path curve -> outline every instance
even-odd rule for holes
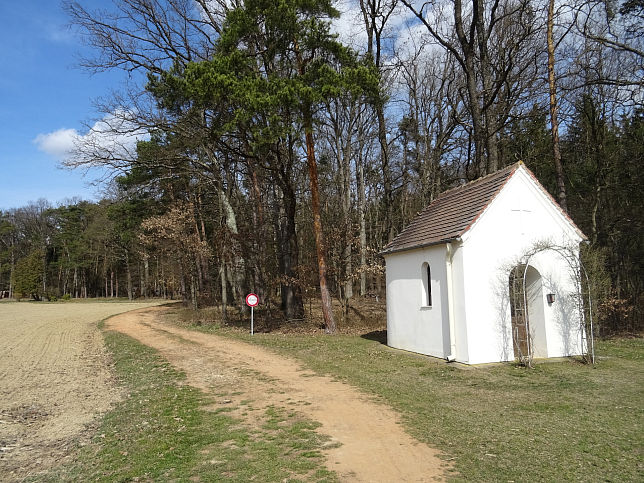
[[[325,449],[327,467],[338,474],[343,481],[413,482],[443,480],[447,469],[438,452],[408,435],[402,428],[398,414],[386,405],[376,402],[352,386],[312,372],[293,360],[257,346],[219,336],[187,330],[162,321],[161,313],[168,308],[156,307],[122,314],[107,320],[106,328],[122,332],[157,350],[176,367],[185,372],[189,384],[211,393],[216,399],[217,385],[226,382],[235,384],[237,401],[223,401],[228,403],[251,399],[254,405],[294,407],[303,415],[320,423],[319,432],[331,437],[331,444]]]

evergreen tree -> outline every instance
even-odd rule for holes
[[[43,293],[42,287],[43,275],[44,253],[40,250],[34,250],[29,254],[18,261],[15,268],[13,284],[15,288],[14,291],[22,296],[20,297],[31,296],[34,300],[39,301]]]
[[[340,43],[330,32],[329,20],[339,15],[329,1],[287,0],[276,2],[269,0],[248,0],[244,5],[229,12],[213,60],[188,65],[180,77],[176,69],[158,78],[151,78],[150,89],[168,107],[181,97],[195,99],[195,109],[217,106],[227,131],[249,129],[254,152],[261,151],[262,147],[303,130],[305,155],[307,161],[314,233],[318,264],[319,281],[326,331],[333,334],[335,328],[327,279],[327,263],[320,209],[320,201],[314,133],[316,110],[324,108],[328,99],[350,92],[356,95],[378,96],[378,77],[370,66],[359,62],[355,54]]]

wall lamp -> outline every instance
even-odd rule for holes
[[[548,293],[547,295],[546,293],[546,297],[548,304],[553,304],[555,301],[555,294],[551,293]]]

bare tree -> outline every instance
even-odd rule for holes
[[[548,75],[549,97],[550,116],[553,158],[556,173],[558,193],[558,201],[564,211],[568,211],[561,156],[559,137],[558,106],[556,90],[555,69],[555,51],[556,45],[554,39],[555,7],[555,0],[548,0],[547,27],[547,53],[548,57],[547,68]]]
[[[473,0],[465,5],[461,0],[456,0],[449,4],[438,1],[425,2],[420,5],[410,0],[400,0],[420,20],[432,38],[454,57],[465,77],[465,88],[474,146],[474,177],[497,170],[500,165],[498,139],[500,131],[505,125],[513,100],[519,94],[506,88],[513,85],[510,79],[524,74],[534,63],[535,50],[527,47],[532,41],[537,29],[532,4],[529,0],[509,1],[496,0],[488,3],[481,0]]]
[[[409,145],[403,151],[404,155],[411,153],[411,166],[418,175],[418,186],[411,191],[420,194],[420,204],[413,212],[425,206],[441,192],[442,178],[440,163],[453,147],[454,142],[453,137],[458,121],[462,116],[458,91],[462,86],[455,73],[454,59],[449,52],[434,49],[432,45],[419,45],[409,58],[399,58],[399,74],[401,87],[408,93],[406,101],[408,116],[401,121],[400,130],[406,130],[404,138]]]
[[[150,217],[141,224],[142,232],[139,237],[143,245],[153,249],[164,256],[170,261],[176,262],[180,277],[184,279],[189,287],[189,297],[194,310],[198,307],[197,273],[199,260],[210,256],[210,250],[207,244],[201,239],[197,230],[194,225],[193,206],[179,203],[171,208],[165,215]]]
[[[391,17],[396,11],[398,4],[398,0],[360,0],[360,7],[368,39],[366,52],[374,61],[376,67],[381,76],[381,85],[384,93],[386,82],[386,74],[383,61],[384,51],[384,42],[388,23]],[[389,142],[387,136],[387,126],[385,114],[385,101],[384,96],[375,102],[374,108],[376,113],[378,125],[378,139],[380,147],[380,161],[383,179],[385,214],[386,243],[393,239],[395,233],[393,219],[394,199],[393,201],[394,185],[390,161]]]
[[[615,11],[613,3],[599,0],[586,0],[578,3],[574,23],[577,32],[585,41],[580,46],[584,63],[581,67],[585,75],[582,83],[583,87],[604,86],[611,87],[619,97],[619,102],[641,107],[644,103],[640,92],[644,84],[644,36],[642,32],[642,21],[644,21],[644,6],[640,0],[626,0],[619,9]]]
[[[96,52],[96,57],[84,57],[80,65],[96,72],[117,68],[130,72],[137,71],[160,73],[176,64],[184,66],[191,61],[207,60],[212,53],[230,3],[223,0],[210,1],[204,0],[117,0],[108,8],[89,10],[76,1],[65,1],[64,7],[73,25],[79,28],[86,41]]]

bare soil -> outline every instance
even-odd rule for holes
[[[109,316],[145,306],[139,303],[59,303],[1,302],[0,310],[0,481],[20,481],[26,477],[36,475],[71,458],[74,450],[88,434],[87,430],[100,414],[104,413],[121,396],[111,374],[109,358],[105,350],[101,332],[97,327],[98,322]]]
[[[108,320],[106,327],[124,333],[157,350],[176,367],[186,373],[188,383],[212,395],[215,406],[228,405],[237,409],[235,415],[251,422],[268,407],[279,407],[297,411],[304,416],[320,423],[319,431],[331,438],[325,449],[328,468],[336,472],[343,481],[358,481],[409,482],[443,480],[447,470],[437,451],[414,439],[401,428],[399,416],[392,409],[362,393],[353,387],[328,377],[316,375],[292,360],[256,346],[218,336],[183,329],[163,320],[162,314],[167,308],[157,307],[122,314]]]

